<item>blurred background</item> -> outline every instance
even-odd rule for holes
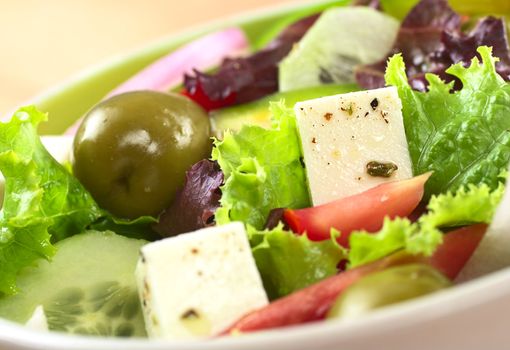
[[[246,13],[263,7],[283,5],[299,0],[150,0],[0,0],[0,115],[22,104],[35,95],[75,74],[91,65],[99,63],[112,56],[125,53],[154,41],[162,37],[201,23],[242,12]]]

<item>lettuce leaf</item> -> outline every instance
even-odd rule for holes
[[[479,223],[490,223],[495,213],[496,208],[501,201],[503,197],[505,186],[500,182],[497,188],[492,191],[485,183],[478,186],[470,184],[466,188],[462,188],[454,194],[450,192],[439,196],[432,197],[428,205],[429,212],[420,220],[421,226],[438,227],[444,228],[464,226]]]
[[[398,217],[392,220],[386,218],[382,228],[377,233],[371,233],[364,231],[358,231],[351,233],[349,240],[350,248],[348,256],[349,268],[353,268],[362,265],[378,260],[392,253],[407,247],[407,243],[412,237],[416,235],[416,231],[417,227],[411,223],[408,219]],[[425,249],[429,249],[429,247],[422,247]]]
[[[52,244],[81,231],[104,214],[89,194],[75,178],[47,152],[37,135],[37,127],[39,123],[46,120],[46,115],[40,112],[33,106],[19,109],[8,123],[0,123],[0,170],[5,178],[5,194],[3,207],[0,213],[0,292],[13,295],[16,291],[16,276],[21,269],[30,265],[37,259],[42,258],[50,259],[54,254],[55,250]]]
[[[265,289],[271,299],[281,297],[308,286],[337,273],[337,265],[345,256],[345,250],[337,244],[333,236],[331,240],[319,242],[310,241],[306,235],[296,235],[289,231],[284,230],[281,224],[271,230],[258,231],[249,226],[248,230],[251,243],[253,247],[252,252],[264,283]]]
[[[153,226],[154,230],[159,233],[162,237],[171,237],[182,233],[191,232],[209,226],[214,225],[214,214],[219,206],[219,201],[221,197],[220,187],[223,183],[224,176],[217,163],[204,159],[195,164],[186,172],[186,176],[184,184],[182,188],[176,195],[170,207],[165,210],[160,214],[158,223]]]
[[[111,231],[116,233],[116,234],[135,239],[141,239],[149,241],[154,241],[162,238],[154,229],[154,226],[158,223],[157,219],[151,216],[142,216],[135,219],[128,219],[113,217],[105,212],[103,216],[91,224],[87,226],[87,230],[100,231]]]
[[[362,231],[353,232],[350,237],[349,266],[351,268],[377,260],[399,250],[404,250],[412,254],[432,255],[442,242],[443,233],[441,229],[445,229],[480,223],[490,223],[498,206],[504,194],[505,186],[500,182],[495,190],[491,190],[485,183],[478,186],[472,185],[460,189],[454,194],[450,192],[432,197],[427,207],[428,212],[413,224],[405,218],[386,219],[381,230],[375,234]]]
[[[483,45],[492,47],[495,55],[501,59],[496,65],[497,72],[506,80],[510,80],[510,50],[503,18],[488,17],[477,20],[476,25],[468,26],[460,13],[456,13],[451,7],[447,0],[421,0],[404,18],[396,40],[392,49],[387,55],[388,59],[395,53],[401,53],[405,62],[409,83],[415,90],[426,91],[428,86],[425,73],[433,73],[438,75],[447,82],[455,81],[454,89],[459,89],[463,86],[458,79],[451,75],[447,74],[446,69],[453,64],[462,62],[466,66],[476,54],[476,49]],[[356,73],[357,83],[367,89],[372,89],[385,86],[384,75],[387,58],[377,63],[358,67]],[[411,2],[400,0],[396,1],[382,2],[383,9],[388,10],[388,4],[395,9],[403,9],[414,5],[415,1]],[[484,0],[478,3],[485,3],[480,7],[487,8]]]
[[[262,229],[271,210],[275,208],[301,208],[309,205],[309,197],[304,168],[301,162],[300,142],[297,131],[295,118],[292,110],[286,108],[283,103],[271,104],[274,123],[272,129],[267,129],[257,126],[245,126],[237,133],[226,132],[222,141],[216,140],[212,155],[213,160],[217,161],[226,179],[222,190],[221,206],[216,212],[216,221],[219,225],[233,221],[241,221],[252,226],[257,229]]]
[[[207,111],[253,101],[278,91],[278,66],[281,60],[289,54],[293,47],[316,21],[319,15],[315,14],[301,19],[285,28],[280,34],[263,49],[247,57],[225,59],[215,73],[209,74],[196,70],[191,74],[186,74],[184,78],[184,86],[186,90],[186,95],[202,106]]]
[[[495,68],[496,58],[492,57],[491,49],[487,47],[479,47],[478,52],[482,59],[482,63],[475,57],[467,68],[460,64],[453,65],[446,71],[462,81],[462,90],[451,93],[453,83],[446,84],[436,75],[428,74],[429,91],[425,93],[414,91],[409,84],[406,75],[405,66],[401,55],[395,55],[390,59],[386,73],[386,82],[397,87],[403,104],[404,121],[414,173],[418,174],[433,171],[433,175],[426,185],[426,197],[450,191],[454,192],[460,188],[469,184],[486,183],[492,190],[497,187],[499,174],[506,169],[510,159],[510,84],[504,81],[497,73]]]
[[[309,206],[309,198],[304,169],[301,160],[301,152],[294,114],[282,103],[273,103],[271,107],[273,118],[273,126],[269,130],[256,126],[244,126],[238,133],[226,132],[222,141],[216,140],[212,155],[219,165],[226,179],[222,190],[221,205],[214,216],[218,225],[240,220],[246,224],[253,255],[268,294],[272,298],[281,297],[319,281],[336,273],[338,264],[345,256],[344,250],[334,240],[319,242],[310,241],[306,235],[298,236],[291,232],[284,230],[281,224],[270,230],[263,229],[271,210],[277,208],[300,208]]]

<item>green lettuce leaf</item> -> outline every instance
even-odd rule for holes
[[[375,234],[362,231],[353,232],[350,237],[349,266],[351,268],[377,260],[399,250],[404,250],[412,254],[432,255],[438,246],[442,243],[443,233],[442,229],[446,229],[480,223],[490,223],[501,200],[506,187],[500,182],[495,190],[491,190],[485,183],[478,186],[470,185],[459,190],[454,194],[450,192],[432,197],[427,207],[428,211],[415,224],[404,218],[386,219],[381,230]]]
[[[218,162],[226,178],[225,184],[222,188],[221,206],[216,212],[216,220],[219,225],[233,221],[241,221],[258,229],[262,229],[271,210],[275,208],[301,208],[309,205],[309,197],[304,169],[301,160],[300,142],[297,131],[295,118],[292,110],[285,107],[283,103],[271,104],[273,119],[273,128],[267,129],[257,126],[245,126],[237,133],[226,132],[222,141],[216,140],[212,154],[212,158]]]
[[[21,269],[30,265],[37,259],[42,258],[50,259],[54,254],[55,250],[52,243],[83,231],[85,227],[99,218],[103,213],[89,194],[75,178],[47,152],[37,135],[37,127],[39,123],[46,120],[46,115],[40,112],[34,106],[19,109],[8,123],[0,123],[0,170],[5,178],[5,193],[3,207],[0,213],[0,292],[13,295],[16,291],[16,276]]]
[[[370,233],[363,231],[352,232],[349,240],[350,248],[348,256],[349,265],[350,269],[370,262],[378,260],[390,254],[406,247],[409,240],[416,234],[417,227],[411,223],[407,218],[396,218],[392,220],[386,218],[380,231],[376,233]]]
[[[310,285],[337,272],[337,263],[345,257],[344,251],[334,240],[323,242],[311,242],[306,235],[298,236],[291,232],[284,230],[281,225],[271,230],[262,230],[271,210],[275,208],[300,208],[309,206],[309,198],[304,169],[301,160],[301,151],[294,113],[282,103],[274,103],[270,106],[273,117],[273,128],[267,129],[257,126],[245,126],[236,133],[226,132],[222,141],[216,140],[212,155],[218,162],[225,176],[225,184],[222,188],[221,206],[215,213],[216,222],[221,225],[233,221],[243,221],[247,227],[253,254],[267,292],[271,298],[281,297]]]
[[[105,213],[105,216],[101,218],[87,227],[89,230],[104,231],[111,231],[115,233],[129,238],[140,239],[151,241],[161,239],[161,236],[152,229],[152,226],[158,222],[156,218],[149,216],[143,216],[132,220],[114,217]]]
[[[345,250],[336,243],[333,234],[331,240],[319,242],[310,241],[306,235],[297,235],[291,232],[284,230],[282,224],[271,230],[258,231],[248,226],[250,242],[253,247],[252,252],[264,283],[265,289],[271,299],[281,297],[308,286],[337,273],[337,266],[340,261],[345,258]]]
[[[447,70],[448,73],[459,78],[464,87],[459,91],[451,94],[452,84],[446,84],[436,75],[428,74],[429,91],[425,93],[412,90],[406,77],[404,63],[401,55],[395,55],[389,61],[385,77],[387,84],[397,86],[403,105],[404,122],[414,173],[421,174],[430,171],[434,172],[426,187],[426,197],[450,191],[454,192],[460,188],[469,184],[485,183],[494,190],[498,184],[498,177],[502,170],[507,168],[510,158],[510,84],[505,82],[496,72],[495,65],[496,59],[492,57],[491,49],[487,47],[479,47],[478,52],[482,59],[482,63],[475,57],[467,69],[460,64],[454,65]]]
[[[428,205],[429,212],[424,217],[420,219],[422,226],[427,225],[431,227],[439,227],[443,228],[464,226],[479,223],[490,223],[494,215],[498,205],[501,201],[504,194],[505,187],[501,181],[496,189],[492,191],[485,183],[478,186],[470,184],[466,188],[462,188],[454,194],[450,193],[432,197]]]

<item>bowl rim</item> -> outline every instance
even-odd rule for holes
[[[128,338],[129,339],[91,337],[30,330],[23,326],[9,321],[0,320],[0,345],[4,342],[15,345],[22,349],[83,350],[137,350],[252,350],[264,348],[277,349],[296,343],[313,348],[319,338],[324,344],[335,345],[340,337],[343,343],[377,334],[383,334],[399,329],[404,325],[408,327],[418,326],[423,323],[436,321],[447,315],[463,312],[475,306],[481,307],[495,300],[506,298],[510,295],[510,269],[505,269],[439,292],[389,307],[380,309],[360,318],[349,320],[337,320],[323,321],[229,337],[198,340],[156,340]],[[419,313],[419,318],[415,317]]]
[[[74,87],[87,80],[101,75],[106,72],[108,72],[121,64],[128,59],[142,58],[147,52],[156,52],[161,51],[168,52],[167,47],[170,45],[181,45],[193,39],[211,32],[235,26],[249,25],[262,20],[270,16],[277,16],[282,15],[292,10],[305,10],[321,4],[325,5],[336,3],[340,4],[342,3],[346,4],[352,0],[296,0],[292,2],[267,6],[252,10],[232,14],[228,16],[220,17],[195,24],[159,37],[149,41],[134,48],[110,56],[94,64],[79,70],[68,77],[53,85],[44,89],[39,93],[21,104],[26,105],[32,104],[38,106],[42,106],[41,110],[46,110],[46,103],[60,96],[64,92]],[[15,107],[0,114],[0,120],[8,120],[11,116],[16,111],[17,107]],[[43,134],[47,134],[46,130],[43,130]]]
[[[152,350],[235,350],[253,350],[265,347],[274,349],[298,342],[313,347],[318,339],[322,339],[324,344],[334,345],[340,336],[343,340],[360,339],[370,334],[383,334],[399,328],[403,324],[408,326],[436,320],[448,315],[462,312],[476,305],[482,306],[510,295],[510,269],[507,268],[456,286],[447,290],[375,311],[359,319],[323,321],[288,327],[268,330],[238,336],[204,340],[177,341],[173,340],[128,339],[92,337],[51,332],[35,331],[13,322],[0,319],[0,346],[7,343],[13,349],[90,350],[133,350],[137,349]],[[301,1],[268,7],[206,22],[162,37],[138,48],[112,57],[79,72],[34,97],[30,102],[36,104],[55,97],[68,88],[91,76],[95,76],[114,67],[122,62],[128,57],[139,55],[148,50],[155,50],[164,46],[170,41],[178,37],[185,39],[223,27],[225,21],[235,24],[252,20],[262,19],[267,16],[314,4],[313,0]],[[419,318],[413,317],[419,313]]]

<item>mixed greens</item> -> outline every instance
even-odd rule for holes
[[[509,72],[510,55],[505,27],[504,18],[486,17],[477,22],[468,32],[465,28],[467,20],[454,10],[444,1],[419,2],[403,19],[397,38],[387,58],[396,53],[402,53],[410,85],[416,90],[425,91],[429,83],[426,78],[426,73],[434,73],[447,82],[456,81],[455,88],[460,88],[460,81],[446,71],[451,65],[458,63],[468,64],[477,48],[483,45],[492,47],[495,56],[501,58],[496,66],[498,72],[505,80],[509,80]],[[384,86],[385,82],[384,73],[386,69],[386,58],[372,65],[359,66],[356,72],[356,79],[360,86],[371,89]]]
[[[503,197],[510,155],[510,54],[505,17],[510,10],[497,1],[480,10],[456,13],[445,0],[397,1],[371,1],[371,6],[341,7],[345,2],[324,4],[296,19],[265,46],[247,57],[225,59],[216,70],[205,73],[196,70],[183,76],[183,96],[145,91],[113,96],[91,109],[78,130],[71,164],[60,165],[43,146],[36,129],[48,117],[34,107],[19,108],[10,121],[0,123],[0,170],[5,178],[5,194],[0,219],[0,316],[24,323],[41,304],[51,330],[100,335],[144,336],[139,302],[134,300],[134,267],[139,248],[149,241],[185,234],[203,228],[243,222],[254,261],[271,303],[240,318],[224,333],[251,331],[349,315],[356,286],[375,285],[394,278],[404,286],[394,295],[385,294],[386,302],[372,301],[368,310],[448,287],[477,248]],[[299,100],[393,85],[398,91],[414,178],[380,185],[371,190],[313,208],[298,124],[292,106]],[[422,284],[414,282],[408,266],[423,275]],[[74,276],[61,283],[52,275],[62,273]],[[214,141],[209,144],[209,119],[213,122]],[[86,143],[100,135],[102,148]],[[98,276],[84,282],[88,273]],[[194,310],[185,317],[198,318]],[[147,289],[140,292],[144,304]],[[145,145],[141,153],[135,142]],[[374,27],[359,27],[368,21]],[[83,266],[71,260],[78,256]],[[482,13],[497,16],[478,18]],[[87,315],[98,317],[95,324]]]
[[[66,168],[53,159],[41,143],[37,134],[37,125],[45,120],[47,116],[33,107],[25,107],[17,111],[10,122],[0,124],[1,141],[1,171],[5,178],[5,197],[1,213],[2,241],[0,252],[1,256],[0,263],[2,272],[0,278],[0,291],[5,294],[13,294],[17,292],[16,279],[20,270],[32,264],[39,258],[51,259],[55,253],[54,243],[84,231],[86,227],[106,214],[98,206],[92,197],[84,188],[77,179],[72,176]]]
[[[309,200],[305,174],[301,161],[300,143],[293,112],[280,105],[272,104],[274,126],[270,129],[253,126],[245,126],[236,134],[226,133],[221,141],[216,141],[212,154],[212,159],[217,161],[226,178],[222,191],[221,206],[216,212],[216,220],[220,225],[231,221],[241,221],[252,226],[257,229],[262,229],[271,210],[284,207],[299,208],[309,206]]]
[[[449,190],[455,191],[462,186],[485,183],[494,188],[497,184],[500,173],[508,164],[510,157],[508,151],[510,144],[510,122],[507,117],[509,110],[509,93],[510,85],[496,72],[497,59],[492,57],[491,50],[487,47],[479,47],[478,52],[482,58],[482,62],[475,58],[467,69],[460,62],[445,71],[460,80],[463,87],[457,92],[452,94],[453,83],[446,84],[437,75],[426,75],[429,86],[428,91],[424,93],[414,91],[408,83],[405,73],[405,67],[401,56],[395,56],[389,61],[386,76],[387,83],[398,87],[403,104],[404,120],[414,172],[418,174],[433,170],[433,175],[427,185],[427,195],[444,193]]]

